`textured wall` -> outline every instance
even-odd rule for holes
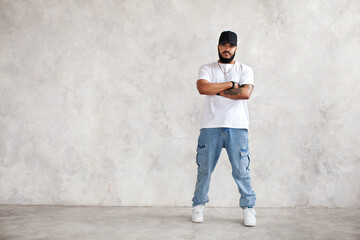
[[[360,156],[359,152],[360,132],[359,90],[360,34],[360,4],[359,0],[347,1],[190,1],[9,1],[1,0],[0,8],[0,204],[153,205],[190,206],[196,178],[195,152],[199,130],[199,114],[205,97],[197,93],[195,82],[200,65],[217,59],[216,45],[220,32],[229,29],[238,33],[239,45],[236,60],[254,67],[256,88],[249,102],[251,123],[250,128],[251,168],[254,189],[258,196],[257,206],[281,207],[296,206],[360,207]],[[224,150],[213,176],[210,193],[210,206],[238,206],[239,195]]]

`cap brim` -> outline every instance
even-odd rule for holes
[[[237,46],[237,44],[229,41],[222,41],[224,42],[220,42],[219,45],[222,44],[226,43],[230,43],[236,46]]]

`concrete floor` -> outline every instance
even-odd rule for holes
[[[80,239],[93,240],[124,239],[128,240],[133,239],[222,239],[321,239],[360,239],[360,209],[295,209],[257,208],[257,227],[243,227],[242,210],[238,208],[206,208],[204,223],[191,223],[191,208],[169,207],[81,207],[59,206],[34,206],[0,205],[0,240],[6,240],[49,239],[53,240],[58,239]]]

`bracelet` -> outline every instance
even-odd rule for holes
[[[235,87],[235,82],[233,81],[231,81],[233,85],[232,85],[231,89],[234,89]]]

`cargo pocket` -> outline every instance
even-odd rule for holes
[[[244,159],[247,159],[246,170],[248,170],[250,166],[250,160],[249,153],[249,149],[243,149],[245,150],[241,150],[240,153],[241,161],[244,161]]]
[[[196,163],[198,166],[199,168],[200,166],[201,165],[199,164],[204,163],[205,159],[206,147],[204,146],[198,146],[196,152],[197,152],[196,159]]]
[[[249,150],[247,149],[245,150],[240,150],[240,155],[241,157],[245,157],[249,155]]]

